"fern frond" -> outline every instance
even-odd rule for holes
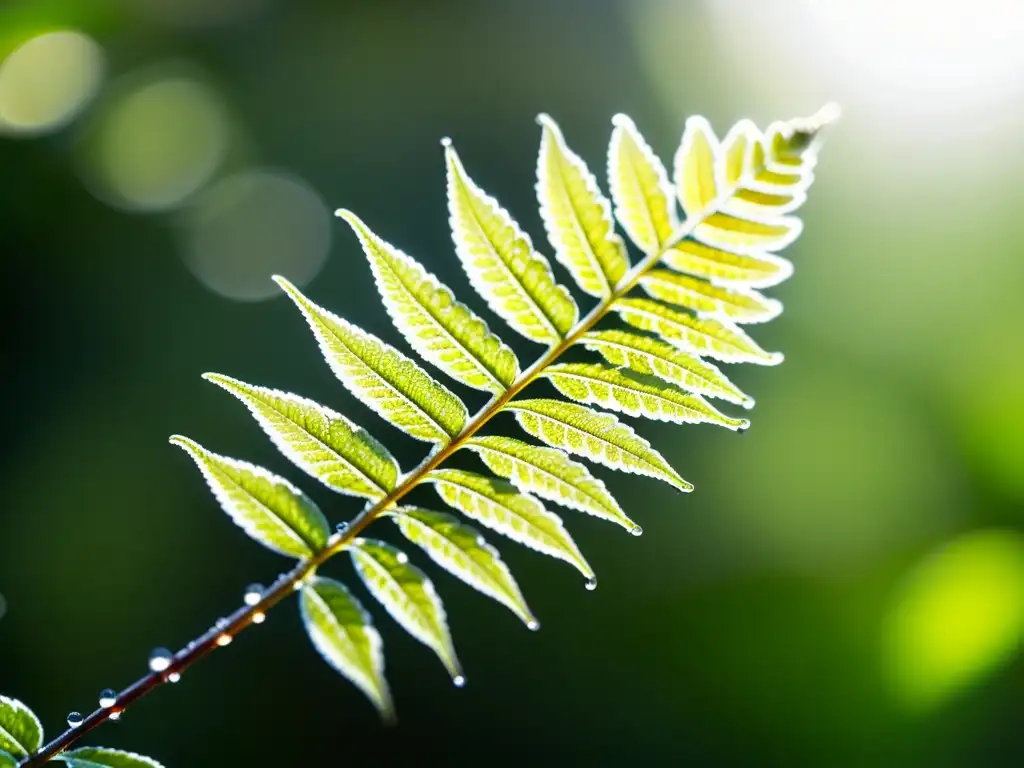
[[[511,573],[494,548],[473,528],[462,523],[452,515],[413,507],[400,507],[389,513],[404,536],[422,549],[436,563],[473,588],[505,605],[531,629],[539,629],[539,624],[526,603]]]
[[[212,453],[186,437],[175,435],[170,438],[171,443],[180,447],[194,460],[223,509],[248,535],[271,550],[296,558],[307,558],[324,549],[330,532],[328,522],[316,504],[287,480],[252,464]]]
[[[309,475],[337,492],[377,500],[384,497],[395,488],[399,471],[398,464],[385,447],[364,430],[331,409],[293,394],[247,384],[220,374],[206,373],[203,377],[238,398],[250,411],[264,431],[284,456]]]
[[[356,570],[369,591],[408,633],[435,652],[450,674],[456,685],[463,685],[464,677],[452,643],[442,602],[429,578],[419,569],[410,564],[406,554],[382,541],[360,538],[354,540],[349,548]]]
[[[427,441],[445,444],[460,433],[469,415],[465,406],[453,393],[430,376],[409,358],[371,334],[361,330],[310,301],[294,286],[282,277],[275,277],[304,315],[318,342],[322,353],[334,373],[350,392],[386,420],[413,437]]]
[[[338,214],[348,222],[357,235],[368,258],[379,290],[395,326],[422,357],[467,386],[496,393],[504,392],[519,375],[519,363],[511,349],[489,330],[488,325],[465,305],[456,301],[451,291],[413,259],[385,242],[369,230],[361,220],[349,211],[343,210]]]
[[[323,577],[315,577],[303,585],[300,606],[303,623],[313,645],[330,665],[359,688],[371,701],[386,720],[394,720],[394,709],[388,685],[384,677],[384,659],[380,635],[374,627],[369,614],[343,583]]]
[[[507,409],[514,412],[520,425],[525,431],[552,446],[583,457],[611,468],[664,480],[681,491],[691,491],[693,486],[681,478],[665,459],[630,427],[622,423],[613,415],[594,411],[583,406],[550,399],[512,401]]]
[[[569,363],[549,366],[543,373],[562,394],[581,403],[600,405],[629,415],[676,423],[712,423],[734,430],[745,430],[750,424],[746,419],[733,419],[720,413],[698,395],[689,394],[675,385],[653,376],[596,364]]]
[[[482,191],[467,175],[450,141],[444,143],[447,168],[447,187],[451,230],[458,256],[474,288],[513,329],[531,340],[546,344],[555,344],[563,339],[578,320],[578,308],[568,289],[556,283],[548,261],[534,250],[530,239],[496,200]]]
[[[499,533],[540,552],[561,559],[574,566],[591,582],[595,580],[594,573],[565,529],[559,517],[545,509],[539,501],[530,495],[518,492],[511,483],[461,470],[443,469],[431,472],[425,480],[434,483],[440,497],[452,507]]]
[[[581,158],[569,149],[556,123],[548,115],[539,115],[538,120],[542,127],[542,137],[537,169],[537,193],[541,216],[556,257],[570,272],[581,290],[596,297],[608,297],[630,267],[624,241],[615,231],[608,200],[602,194],[595,178]]]
[[[593,476],[586,467],[568,458],[561,450],[536,446],[511,438],[496,436],[472,437],[466,444],[466,448],[476,452],[491,471],[509,480],[519,489],[582,512],[616,523],[633,532],[640,527],[628,518],[602,482]]]
[[[654,375],[694,393],[726,400],[749,409],[753,407],[755,401],[736,387],[717,367],[660,340],[628,331],[611,330],[589,332],[582,337],[581,341],[587,348],[599,352],[611,365],[628,368],[639,373]]]

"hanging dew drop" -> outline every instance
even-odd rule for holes
[[[254,583],[246,587],[243,600],[246,606],[253,606],[259,603],[263,596],[265,590],[262,584]]]
[[[100,707],[106,709],[113,707],[116,703],[117,699],[117,692],[109,688],[104,690],[100,693],[98,702]]]
[[[122,714],[122,710],[115,710],[110,713],[109,718],[110,721],[116,721],[120,720]]]
[[[527,628],[532,631],[538,631],[540,628],[540,623],[535,619],[531,619],[527,624]]]
[[[594,591],[597,587],[597,581],[596,577],[592,577],[586,580],[585,587],[588,591]]]
[[[232,636],[226,633],[218,636],[216,642],[219,647],[224,647],[230,644],[233,640]]]
[[[253,624],[262,624],[266,619],[266,614],[258,611],[254,613],[251,618]]]
[[[149,669],[153,672],[163,672],[170,666],[173,660],[173,655],[167,648],[156,648],[151,653],[149,657]]]
[[[69,727],[74,728],[81,726],[84,721],[84,718],[82,714],[76,711],[68,714],[67,719],[67,723]]]
[[[453,678],[453,682],[455,686],[461,688],[465,686],[466,680],[463,675],[459,674]]]
[[[181,674],[178,672],[173,672],[168,674],[166,678],[167,682],[173,684],[179,682],[181,678]]]
[[[630,533],[634,536],[638,536],[642,535],[643,531],[642,527],[638,525],[634,524],[634,526],[630,529]]]

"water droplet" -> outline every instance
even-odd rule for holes
[[[168,674],[166,678],[166,682],[173,684],[179,682],[181,678],[181,674],[178,672],[173,672]]]
[[[149,669],[153,672],[163,672],[170,666],[173,660],[173,655],[168,649],[160,647],[153,650],[149,657]]]
[[[460,688],[465,686],[466,680],[464,676],[459,674],[453,678],[453,682],[455,686]]]
[[[229,645],[233,639],[231,635],[227,634],[221,634],[216,641],[218,646],[223,647]]]
[[[338,534],[344,534],[349,527],[349,522],[341,522],[336,525],[336,529],[335,529]]]
[[[597,581],[596,577],[592,577],[586,580],[585,586],[588,591],[592,591],[596,589],[597,585]]]
[[[397,561],[401,564],[407,564],[409,561],[407,554],[403,552],[399,552],[396,557]]]
[[[84,721],[84,717],[80,712],[75,711],[68,714],[67,719],[67,723],[69,727],[74,728],[81,726]]]
[[[634,536],[638,536],[642,535],[643,531],[642,527],[636,524],[635,523],[631,529],[630,528],[630,533]]]
[[[102,691],[99,696],[99,706],[105,709],[113,707],[116,703],[117,699],[117,692],[109,688]]]
[[[254,613],[251,618],[253,624],[262,624],[266,619],[266,614],[258,611]]]
[[[109,720],[113,721],[117,721],[121,718],[122,710],[113,710],[109,715]]]
[[[532,631],[536,631],[540,629],[540,623],[535,619],[531,619],[527,624],[527,628]]]
[[[253,606],[259,603],[263,596],[265,589],[262,584],[254,583],[246,587],[244,595],[244,603],[248,606]]]

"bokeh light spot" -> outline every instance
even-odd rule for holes
[[[228,121],[220,99],[200,82],[182,78],[171,78],[148,83],[124,93],[109,106],[98,125],[89,165],[97,193],[110,202],[128,208],[143,210],[158,210],[174,207],[200,188],[218,167],[226,148],[228,137]]]
[[[75,30],[52,31],[32,38],[10,53],[0,66],[0,131],[17,135],[36,135],[56,130],[71,120],[94,96],[103,78],[104,58],[101,49],[91,38]]]
[[[250,170],[226,178],[205,191],[197,201],[188,221],[184,258],[190,269],[210,290],[232,299],[254,301],[277,295],[279,291],[270,278],[279,272],[301,287],[313,278],[323,265],[329,248],[331,217],[320,196],[305,182],[292,176],[265,170]]]
[[[885,659],[896,694],[907,706],[917,710],[931,708],[995,670],[1017,651],[1024,636],[1024,537],[1012,531],[988,530],[965,534],[929,556],[911,571],[887,618],[885,629]]]

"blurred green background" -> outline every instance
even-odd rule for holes
[[[360,694],[323,664],[307,642],[292,603],[169,689],[151,695],[88,740],[150,754],[171,766],[396,764],[428,759],[463,765],[493,762],[785,766],[1016,766],[1024,764],[1024,534],[1024,292],[1023,7],[1007,0],[909,2],[545,0],[371,3],[277,0],[5,0],[0,8],[0,245],[5,289],[0,544],[0,691],[31,704],[54,736],[70,709],[92,710],[99,690],[135,679],[153,646],[179,647],[239,603],[246,583],[271,580],[287,564],[244,538],[221,513],[188,460],[165,442],[176,431],[299,480],[336,522],[353,516],[361,504],[326,493],[278,457],[242,408],[198,377],[208,369],[304,394],[351,415],[389,443],[406,469],[425,452],[355,403],[333,379],[298,315],[268,279],[280,271],[332,310],[397,343],[355,239],[329,211],[346,205],[483,310],[454,257],[446,222],[441,136],[452,136],[471,174],[543,243],[533,190],[539,111],[552,113],[574,148],[602,175],[611,115],[628,112],[663,158],[671,159],[686,115],[704,113],[721,133],[742,116],[764,125],[838,100],[845,110],[822,155],[800,242],[787,251],[796,275],[774,291],[788,311],[752,335],[788,357],[781,368],[731,367],[728,373],[758,400],[746,438],[713,428],[644,424],[641,429],[698,490],[681,497],[662,483],[597,471],[646,533],[639,538],[572,512],[566,522],[602,580],[594,594],[565,566],[504,542],[502,550],[544,627],[533,635],[509,613],[426,563],[442,593],[469,684],[456,691],[434,658],[377,609],[401,723],[387,731]],[[339,559],[326,572],[353,583],[350,565]],[[524,359],[538,352],[504,333]]]

